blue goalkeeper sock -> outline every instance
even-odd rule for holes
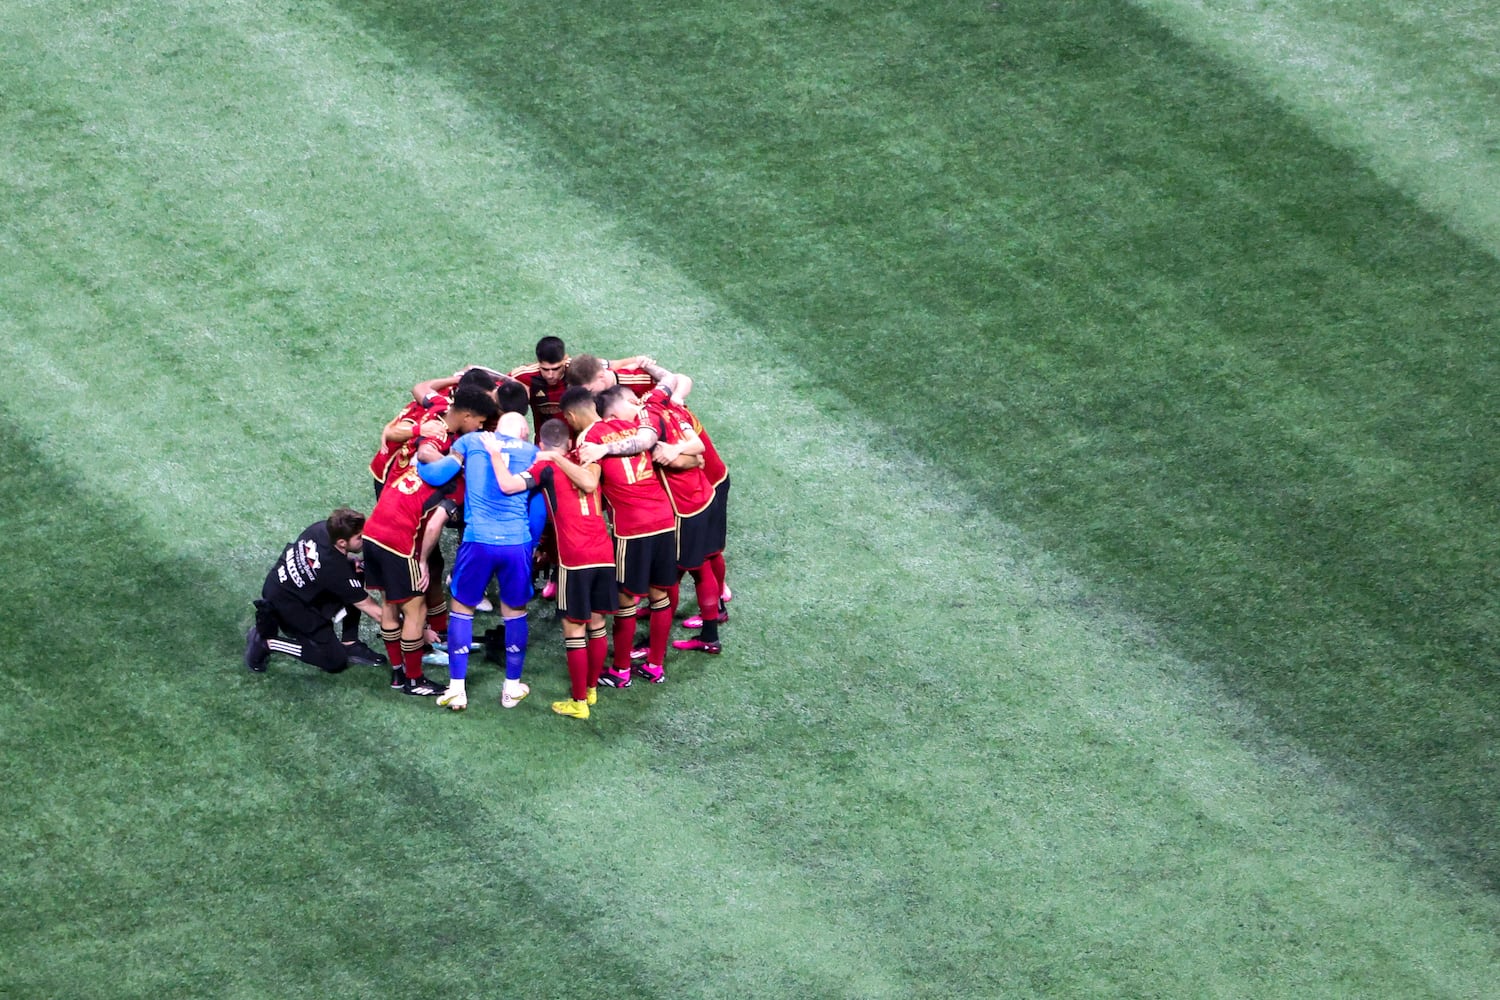
[[[521,679],[527,649],[529,633],[527,616],[523,614],[516,617],[504,619],[505,653],[505,674],[507,680],[514,681]]]
[[[448,664],[450,680],[462,680],[466,677],[468,657],[473,635],[473,613],[463,613],[455,610],[450,613],[448,637]]]

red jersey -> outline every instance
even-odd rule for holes
[[[601,566],[613,566],[615,562],[614,546],[603,513],[600,490],[584,494],[552,460],[537,461],[524,475],[543,485],[541,491],[546,501],[556,537],[559,565],[571,570]],[[551,468],[552,475],[544,479],[541,472]],[[576,463],[577,455],[575,451],[567,457]]]
[[[367,540],[400,555],[410,558],[416,556],[420,538],[433,512],[440,506],[447,504],[451,515],[462,495],[460,478],[444,488],[435,488],[422,481],[416,467],[410,467],[387,482],[373,511],[366,522],[363,534]]]
[[[409,467],[417,447],[417,431],[422,421],[431,417],[440,417],[448,408],[451,400],[448,394],[435,394],[428,408],[413,400],[394,418],[398,425],[411,427],[413,436],[404,443],[394,445],[382,438],[381,446],[370,463],[370,471],[377,482],[385,484]]]
[[[657,465],[656,469],[661,478],[674,510],[678,516],[687,517],[700,513],[707,508],[714,498],[714,487],[702,467],[675,469]],[[683,411],[672,403],[665,392],[658,390],[646,398],[647,412],[657,431],[661,442],[674,445],[689,441],[695,436],[691,422]]]
[[[728,478],[729,471],[719,454],[710,437],[695,414],[683,404],[673,404],[688,418],[694,431],[703,441],[705,446],[703,471],[715,489]]]
[[[606,456],[599,461],[601,476],[600,488],[613,516],[615,537],[622,538],[644,536],[676,528],[674,509],[655,471],[651,455],[648,451],[632,456]],[[582,435],[582,442],[606,444],[631,437],[638,431],[641,425],[634,421],[616,419],[596,421]]]
[[[509,373],[511,378],[522,383],[527,388],[535,430],[539,431],[541,427],[548,419],[561,418],[560,400],[563,393],[568,387],[565,378],[560,378],[557,383],[549,385],[542,376],[537,363],[519,367]]]

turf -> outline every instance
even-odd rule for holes
[[[11,699],[0,712],[14,792],[0,810],[17,843],[1,867],[0,992],[20,996],[1485,995],[1497,972],[1493,813],[1493,476],[1493,257],[1309,120],[1128,5],[695,6],[415,5],[17,6],[0,13],[1,383],[20,442],[4,456],[5,521],[21,608],[0,626]],[[610,355],[645,348],[699,376],[702,413],[735,467],[734,616],[725,657],[674,662],[667,686],[610,693],[582,726],[544,711],[562,692],[561,653],[544,620],[534,622],[533,703],[502,713],[494,671],[479,673],[476,708],[456,719],[388,692],[378,670],[327,677],[277,658],[264,678],[238,667],[247,602],[277,545],[336,502],[364,502],[363,461],[408,383],[468,360],[512,363],[545,331]]]

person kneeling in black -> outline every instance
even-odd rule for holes
[[[287,654],[333,674],[347,668],[353,656],[356,662],[373,662],[363,657],[360,647],[351,648],[335,635],[334,624],[352,609],[380,622],[381,606],[368,595],[352,558],[362,550],[365,515],[348,507],[335,509],[326,521],[314,523],[286,547],[267,575],[260,599],[255,601],[255,622],[246,635],[245,665],[253,672],[264,672],[271,651]]]

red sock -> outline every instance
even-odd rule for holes
[[[652,665],[663,666],[665,662],[666,651],[670,636],[678,597],[678,588],[675,584],[667,590],[667,597],[660,601],[652,601],[649,626],[650,637],[648,663]]]
[[[382,637],[385,650],[388,660],[394,669],[403,664],[403,653],[400,641],[399,629],[388,636],[382,629]]]
[[[720,584],[710,564],[706,562],[703,566],[690,571],[695,585],[695,590],[700,616],[706,621],[717,621],[719,617],[719,608],[721,593]]]
[[[601,627],[596,632],[593,628],[589,629],[587,640],[588,664],[587,687],[592,688],[597,687],[599,680],[608,657],[608,631]]]
[[[571,686],[572,698],[577,701],[584,701],[587,696],[589,666],[588,657],[588,640],[583,637],[565,639],[566,659]]]
[[[630,654],[635,632],[636,620],[633,597],[629,597],[631,603],[629,612],[615,614],[613,628],[614,650],[612,664],[616,671],[629,672],[631,664]]]
[[[726,570],[723,552],[721,551],[708,557],[707,562],[708,567],[713,571],[715,578],[718,582],[721,596],[724,588],[726,579],[725,574]]]
[[[449,612],[445,609],[439,612],[432,613],[427,616],[427,625],[440,636],[447,635]]]
[[[422,659],[423,653],[420,644],[420,640],[416,640],[419,644],[415,649],[403,649],[403,663],[405,676],[410,679],[415,679],[422,676]]]

